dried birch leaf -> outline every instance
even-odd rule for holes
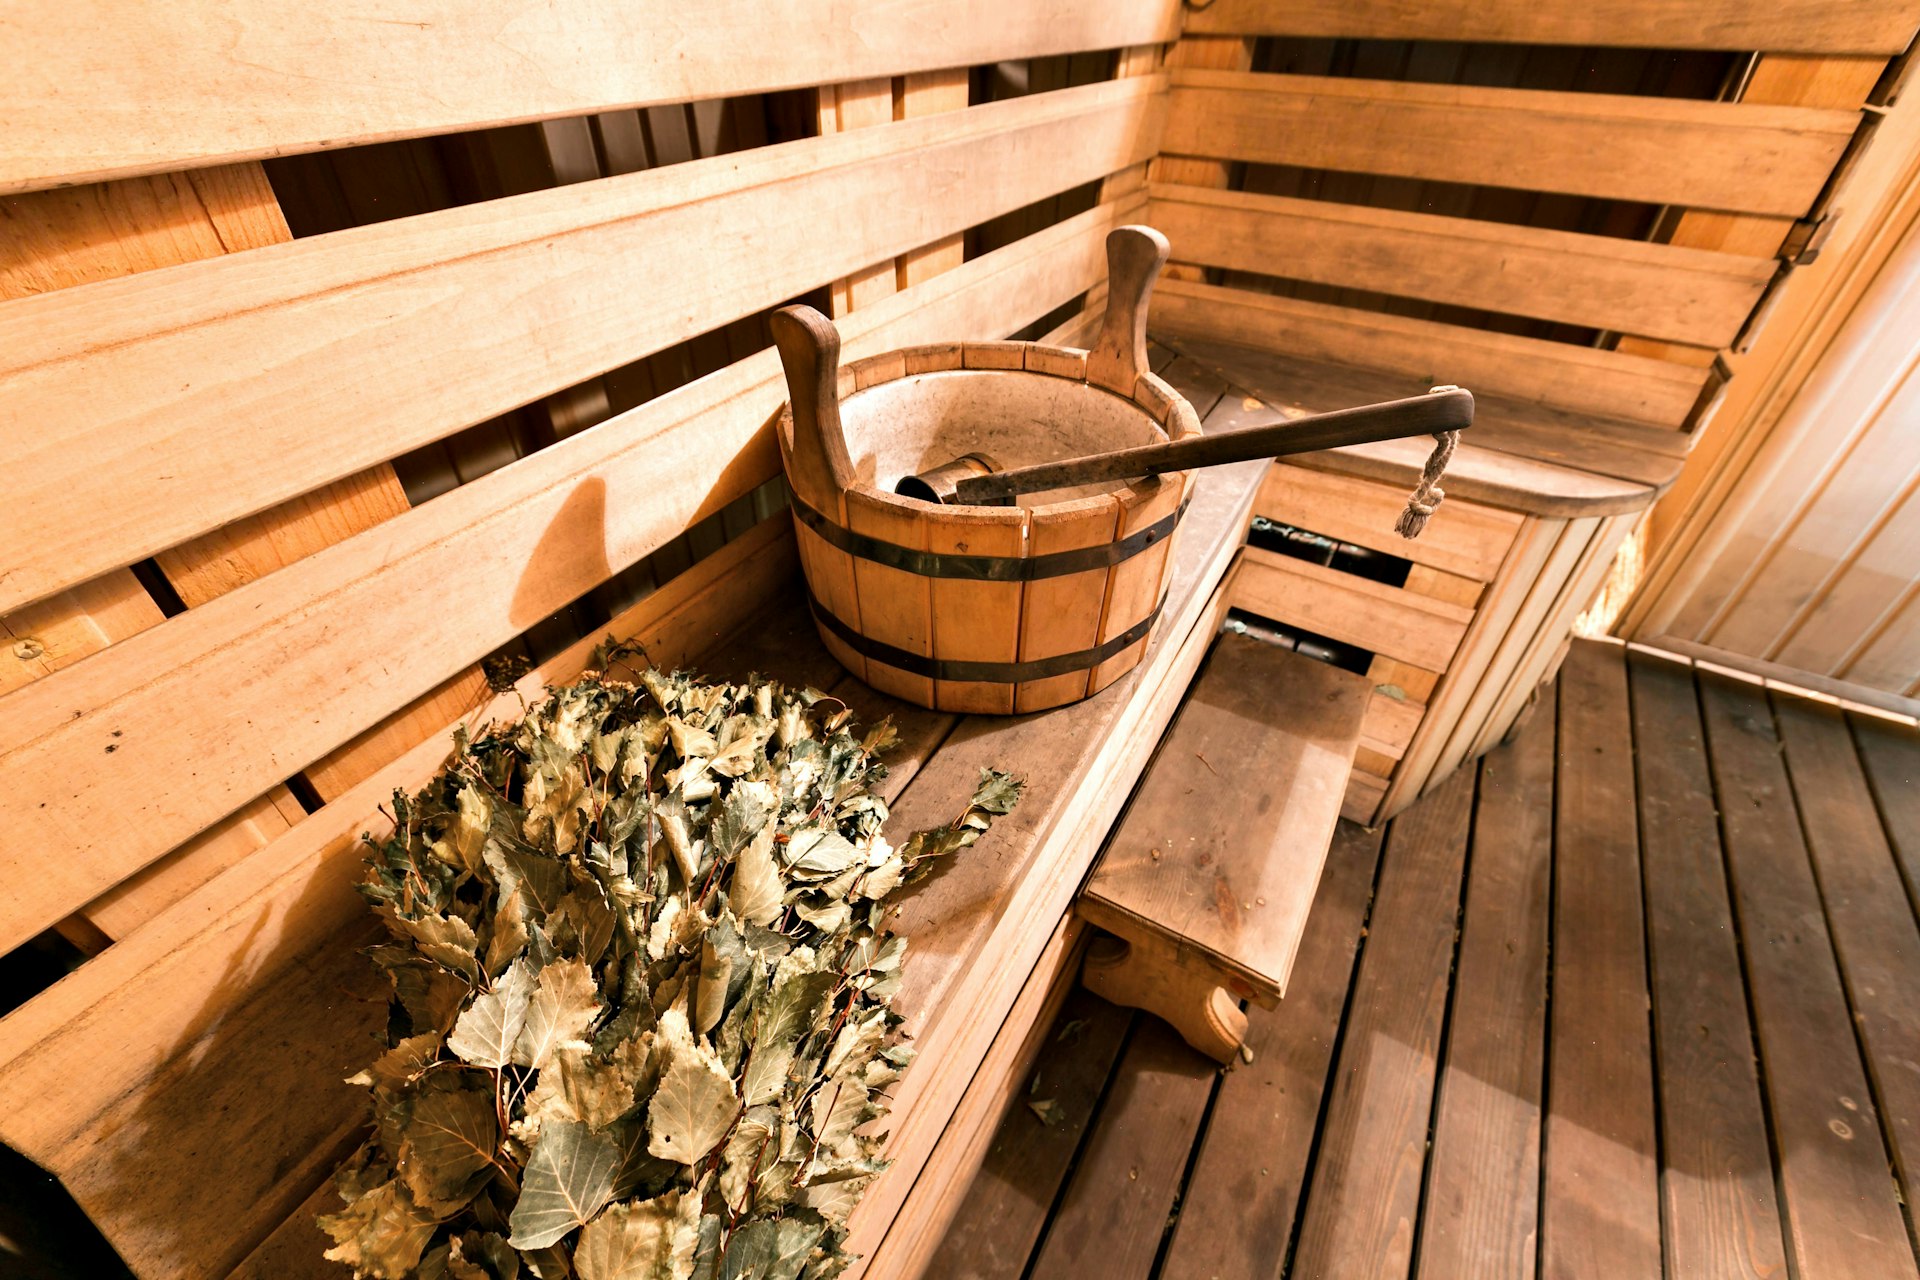
[[[668,1055],[668,1063],[648,1111],[649,1152],[656,1157],[690,1165],[706,1155],[723,1139],[740,1107],[730,1074],[711,1050],[696,1042],[682,1013],[671,1009],[660,1019],[660,1042]]]
[[[537,987],[527,1005],[524,1020],[513,1045],[511,1062],[538,1069],[547,1066],[555,1046],[565,1040],[582,1039],[601,1010],[593,975],[585,963],[576,959],[563,959],[547,966],[539,974]]]
[[[512,1061],[514,1046],[523,1027],[536,980],[524,961],[516,961],[491,991],[478,996],[459,1017],[448,1040],[448,1047],[461,1059],[476,1066],[498,1068]]]
[[[558,1242],[573,1229],[591,1220],[611,1198],[619,1152],[611,1138],[593,1133],[583,1124],[561,1123],[545,1127],[528,1161],[520,1194],[511,1216],[511,1244],[517,1249],[540,1249]]]

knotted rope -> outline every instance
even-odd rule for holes
[[[1445,496],[1439,482],[1459,442],[1459,431],[1452,430],[1434,434],[1436,443],[1425,464],[1419,481],[1395,525],[1395,533],[1410,540],[1418,537]],[[1448,391],[1453,387],[1435,387],[1433,392]]]

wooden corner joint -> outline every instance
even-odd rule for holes
[[[1241,978],[1208,959],[1203,953],[1144,927],[1128,938],[1101,931],[1089,946],[1082,968],[1082,986],[1112,1003],[1149,1012],[1169,1023],[1191,1047],[1225,1065],[1238,1058],[1249,1022],[1239,1003],[1246,998],[1271,1004]]]

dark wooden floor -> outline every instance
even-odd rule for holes
[[[1912,1224],[1920,1133],[1920,737],[1901,726],[1615,645],[1580,642],[1531,721],[1513,742],[1461,771],[1378,834],[1342,825],[1287,996],[1275,1013],[1252,1010],[1253,1063],[1222,1074],[1159,1024],[1075,991],[942,1248],[933,1276],[1201,1280],[1247,1277],[1712,1277],[1915,1277]]]

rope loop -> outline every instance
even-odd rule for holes
[[[1439,482],[1459,442],[1459,431],[1446,431],[1434,435],[1436,443],[1425,464],[1419,481],[1395,525],[1395,532],[1407,539],[1418,538],[1445,496]]]

